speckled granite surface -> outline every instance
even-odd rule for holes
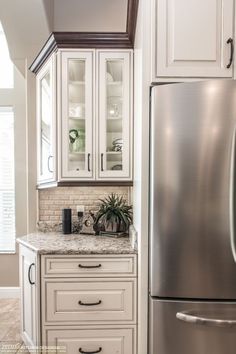
[[[136,253],[136,250],[132,248],[130,242],[128,238],[113,238],[101,236],[82,235],[77,234],[63,235],[60,233],[50,233],[36,232],[22,237],[17,239],[17,242],[24,245],[40,254],[132,254]]]

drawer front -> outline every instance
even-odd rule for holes
[[[78,329],[80,330],[70,329],[65,330],[59,329],[50,329],[46,330],[46,341],[45,345],[53,348],[57,347],[57,351],[52,353],[74,354],[85,353],[117,354],[135,354],[135,334],[133,328],[123,329],[117,328],[115,329]]]
[[[42,274],[46,277],[91,277],[97,277],[112,276],[119,277],[130,276],[136,276],[136,256],[130,257],[122,257],[118,258],[113,256],[111,257],[69,257],[53,257],[43,256],[42,269]]]
[[[45,323],[60,322],[73,324],[78,323],[82,324],[114,322],[135,322],[136,290],[136,284],[135,280],[130,279],[119,281],[106,281],[97,279],[93,281],[71,282],[61,282],[45,281],[44,292],[44,300],[46,304],[44,317]]]

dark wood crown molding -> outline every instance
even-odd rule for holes
[[[126,32],[52,32],[50,36],[45,44],[29,68],[33,72],[36,74],[51,54],[59,48],[85,48],[128,49],[132,49],[134,45],[135,34],[138,9],[138,0],[128,0]]]

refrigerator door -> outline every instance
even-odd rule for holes
[[[150,299],[150,323],[149,354],[227,354],[235,354],[236,322],[236,303],[230,302],[213,303],[209,302],[191,302],[163,301]],[[190,316],[201,319],[193,322],[187,322],[177,318],[178,314],[183,314],[186,318],[186,315],[191,314]]]
[[[151,139],[150,204],[150,292],[152,296],[182,298],[236,299],[236,264],[233,257],[234,247],[234,197],[234,177],[233,170],[235,150],[236,100],[236,82],[232,80],[215,80],[202,82],[156,86],[152,90]]]

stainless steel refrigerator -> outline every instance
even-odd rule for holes
[[[149,354],[236,354],[236,348],[236,220],[236,102],[236,80],[217,80],[189,83],[161,85],[152,88],[151,99],[151,123],[150,138],[151,142],[150,153],[150,249],[149,340]]]

